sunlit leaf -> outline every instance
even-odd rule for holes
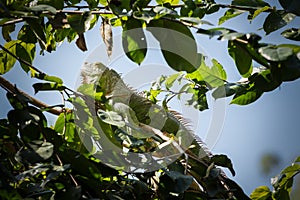
[[[157,3],[160,4],[170,3],[172,5],[176,5],[181,1],[179,0],[156,0]]]
[[[261,8],[260,8],[256,10],[255,10],[253,14],[249,14],[248,17],[249,20],[253,20],[260,14],[270,9],[270,7],[269,6],[265,6]]]
[[[300,41],[300,27],[299,29],[293,28],[289,29],[288,29],[282,32],[281,35],[288,39],[298,41]]]
[[[4,74],[10,70],[14,65],[16,61],[16,59],[12,56],[3,50],[0,50],[0,59],[1,63],[0,68],[0,74]],[[3,46],[13,54],[15,55],[16,53],[16,44],[20,42],[21,41],[17,41],[11,40],[13,41],[8,42]]]
[[[244,12],[239,10],[234,9],[230,9],[226,11],[224,15],[225,16],[223,16],[220,18],[219,19],[218,25],[220,25],[226,21],[233,18],[238,16]]]
[[[166,78],[165,83],[167,89],[170,89],[173,85],[177,78],[179,77],[180,73],[175,73],[177,74],[172,74],[172,75]]]
[[[261,186],[257,188],[251,193],[250,198],[253,200],[267,200],[271,198],[272,194],[272,193],[268,187],[266,186]]]
[[[280,47],[274,46],[270,45],[272,46],[261,47],[259,50],[259,53],[265,58],[268,60],[276,62],[284,61],[288,59],[287,58],[293,55],[293,49],[288,47]]]
[[[230,103],[232,104],[243,105],[247,105],[257,100],[262,94],[262,92],[257,90],[254,88],[248,88],[250,89],[243,90],[240,92],[239,92],[236,94],[235,95]]]

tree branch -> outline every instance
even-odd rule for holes
[[[16,88],[16,86],[15,86],[7,80],[1,76],[0,77],[0,86],[10,93],[15,94],[15,95],[20,94],[24,96],[30,100],[30,102],[29,103],[39,108],[48,108],[50,109],[46,111],[55,115],[58,115],[63,112],[63,109],[49,108],[50,106],[43,102],[42,102],[35,98],[31,96],[25,92],[21,90]]]

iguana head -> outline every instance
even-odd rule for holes
[[[112,96],[110,95],[118,96],[115,94],[121,92],[125,92],[128,90],[125,83],[124,83],[119,74],[115,71],[111,69],[110,69],[103,64],[99,62],[93,63],[89,63],[85,62],[81,70],[81,74],[80,75],[82,80],[82,84],[93,84],[103,90],[105,94],[105,96]]]

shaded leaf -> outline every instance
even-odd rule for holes
[[[300,29],[292,28],[290,29],[288,29],[282,32],[281,35],[288,39],[298,41],[300,41]]]
[[[4,39],[8,42],[11,41],[10,33],[12,33],[15,29],[15,24],[10,24],[12,25],[3,26],[2,29],[2,35]]]
[[[87,48],[84,35],[83,33],[77,35],[80,37],[77,38],[76,43],[77,47],[82,51],[85,52],[83,51],[87,51]]]
[[[69,15],[68,14],[67,19],[72,29],[76,31],[79,34],[83,33],[89,29],[91,24],[92,19],[93,21],[93,16],[89,13],[91,12],[84,12],[83,14],[79,15]]]
[[[65,86],[61,85],[63,84],[53,83],[36,83],[32,85],[34,86],[33,87],[36,94],[37,93],[40,91],[45,91],[54,90],[61,91],[65,89]]]
[[[129,59],[138,64],[141,64],[145,57],[147,52],[147,46],[146,37],[142,28],[142,24],[141,21],[133,18],[131,18],[124,22],[123,24],[122,41],[123,49]]]
[[[233,59],[234,60],[240,74],[244,77],[248,77],[251,75],[252,71],[252,59],[248,52],[237,42],[235,41],[228,41],[228,51],[230,55]]]
[[[162,184],[164,189],[167,191],[177,193],[181,193],[188,189],[191,184],[192,184],[193,180],[192,176],[184,175],[182,173],[175,171],[166,171],[164,175],[160,178],[160,184]]]
[[[213,155],[211,159],[212,162],[216,165],[228,168],[232,174],[234,176],[235,176],[235,172],[233,168],[233,165],[230,159],[225,155]]]
[[[179,22],[165,19],[161,19],[157,20],[152,20],[147,28],[152,34],[159,42],[162,53],[166,61],[170,67],[177,71],[185,71],[190,73],[196,70],[200,65],[201,61],[201,57],[197,52],[197,45],[195,40],[191,32],[188,27]]]
[[[281,5],[285,10],[286,12],[290,12],[295,14],[299,16],[300,14],[300,2],[297,0],[279,0],[279,1]]]
[[[46,37],[45,30],[44,26],[42,26],[40,21],[38,19],[28,18],[27,17],[26,21],[29,25],[31,30],[32,30],[40,45],[41,49],[45,50],[46,48],[47,50],[47,42]]]
[[[26,43],[23,42],[16,44],[16,55],[23,60],[29,62],[27,63],[32,64],[33,60],[35,56],[35,52],[36,48],[35,44],[30,43]],[[29,71],[30,66],[27,65],[23,63],[20,63],[21,66],[24,71],[27,72]]]
[[[213,91],[212,96],[216,99],[226,97],[232,96],[233,95],[239,91],[243,89],[243,86],[238,84],[232,83],[228,83],[223,86],[220,86]]]
[[[263,26],[264,31],[268,34],[281,28],[289,23],[295,18],[295,14],[283,12],[285,11],[280,11],[272,12],[270,13],[265,20]]]
[[[253,7],[261,7],[268,6],[270,5],[262,0],[233,0],[231,4],[234,5],[244,6]]]

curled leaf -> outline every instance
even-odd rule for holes
[[[101,36],[106,46],[106,50],[109,57],[111,56],[112,52],[113,44],[112,33],[112,29],[111,24],[110,24],[108,19],[104,18],[102,18],[102,22],[100,28],[100,30]]]
[[[83,33],[78,35],[79,36],[77,40],[76,39],[76,44],[79,49],[83,51],[87,51],[87,48],[84,35]]]

